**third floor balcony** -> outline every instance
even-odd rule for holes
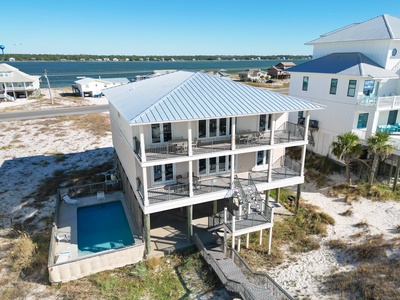
[[[379,96],[371,95],[367,96],[363,94],[358,96],[357,100],[359,105],[370,106],[375,107],[378,109],[399,109],[400,107],[400,95],[393,95],[395,94]]]
[[[197,155],[207,153],[212,153],[231,150],[233,149],[232,140],[231,136],[222,137],[204,138],[202,139],[194,138],[190,141],[186,138],[182,137],[174,138],[165,143],[161,143],[145,145],[145,153],[147,161],[154,160],[158,160],[189,155],[189,143],[191,143],[192,155]],[[278,144],[296,142],[305,140],[304,135],[304,126],[290,122],[286,122],[274,131],[268,131],[262,132],[246,130],[239,130],[235,137],[235,149],[241,149],[271,145],[273,140],[273,144]],[[142,156],[142,148],[138,137],[134,137],[134,151],[142,162]]]

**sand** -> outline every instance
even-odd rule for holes
[[[111,133],[106,131],[102,137],[97,137],[84,130],[71,130],[68,121],[56,123],[53,128],[49,128],[43,120],[0,122],[0,179],[0,220],[6,223],[11,218],[15,221],[23,221],[29,218],[33,219],[38,229],[47,225],[42,220],[53,213],[55,197],[50,197],[45,207],[39,210],[28,204],[36,201],[31,196],[41,180],[48,180],[56,170],[84,169],[94,164],[99,164],[113,159],[113,153]],[[382,234],[386,239],[390,239],[398,235],[395,229],[400,223],[400,203],[392,201],[380,202],[375,202],[365,199],[348,204],[341,198],[333,198],[326,195],[327,188],[318,189],[311,184],[305,184],[304,191],[301,196],[306,201],[319,207],[335,219],[335,225],[328,227],[328,234],[320,240],[322,246],[319,250],[303,253],[294,257],[278,267],[268,270],[268,273],[290,293],[298,299],[336,299],[335,296],[323,294],[321,281],[322,277],[335,272],[353,269],[357,264],[348,264],[349,257],[336,255],[327,245],[328,240],[341,239],[349,243],[359,243],[363,237],[354,239],[353,235],[362,230],[371,235]],[[30,106],[35,102],[39,102],[41,107],[51,107],[48,94],[41,100],[19,100],[8,103],[0,102],[0,110],[9,107],[17,108]],[[61,106],[102,104],[107,103],[106,98],[101,98],[73,100],[64,100],[58,97],[57,104]],[[66,159],[57,163],[54,158],[54,153],[63,153]],[[394,249],[388,254],[391,258],[399,256],[399,249]],[[364,222],[368,224],[367,229],[354,227],[358,222]],[[354,215],[346,216],[340,215],[351,207]],[[345,180],[338,175],[332,178],[337,182]],[[35,290],[43,290],[43,285],[36,284]],[[0,276],[7,276],[3,271]],[[0,244],[5,243],[0,238]]]

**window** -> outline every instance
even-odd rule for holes
[[[308,90],[308,86],[309,78],[308,76],[304,76],[303,78],[303,82],[302,89],[303,91],[307,91]]]
[[[369,114],[367,113],[360,113],[358,118],[357,127],[358,129],[362,129],[367,127],[368,117]]]
[[[226,163],[229,162],[229,156],[221,156],[219,157],[213,157],[205,159],[200,159],[198,165],[199,175],[210,175],[220,173],[224,173],[229,171],[230,167],[231,166]]]
[[[174,175],[173,177],[174,171],[173,164],[166,164],[164,165],[157,165],[153,167],[153,177],[154,183],[161,183],[173,181]]]
[[[365,80],[364,82],[363,93],[364,95],[369,96],[373,93],[375,82],[374,80]]]
[[[155,143],[166,142],[172,139],[172,130],[171,123],[166,123],[162,124],[153,124],[151,125],[151,129],[152,143]]]
[[[228,126],[228,119],[224,118],[223,119],[219,119],[201,120],[198,121],[198,137],[201,138],[213,137],[222,136],[226,136],[230,134],[227,130],[231,127]]]
[[[269,115],[264,114],[259,116],[259,124],[258,128],[260,132],[264,131],[272,129],[271,128],[271,119],[272,115],[269,114]]]
[[[347,95],[349,97],[353,97],[355,96],[356,86],[357,81],[355,80],[349,80],[348,90]]]
[[[330,92],[330,94],[335,95],[336,95],[338,80],[339,79],[331,79]]]
[[[269,151],[267,150],[262,150],[257,152],[256,161],[257,166],[267,167],[266,166],[268,165],[269,155]]]

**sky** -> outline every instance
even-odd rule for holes
[[[400,18],[400,0],[302,0],[282,0],[278,1],[258,0],[123,0],[106,1],[102,0],[8,0],[1,3],[0,44],[5,46],[4,52],[11,54],[82,54],[105,55],[222,55],[312,55],[312,46],[303,45],[323,34],[350,24],[366,21],[383,14],[388,14]]]

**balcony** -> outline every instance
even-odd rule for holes
[[[287,157],[282,157],[272,164],[271,177],[270,181],[268,171],[250,172],[246,172],[239,175],[241,176],[240,180],[245,186],[251,180],[255,185],[273,182],[276,181],[300,176],[301,164]],[[151,187],[147,190],[150,205],[162,202],[181,199],[189,197],[189,184],[183,184],[177,183],[168,185]],[[228,193],[231,187],[231,183],[230,174],[226,173],[221,175],[213,176],[204,176],[195,181],[193,185],[193,195],[195,196],[224,191]],[[138,176],[137,181],[137,190],[144,205],[144,189],[140,178]]]
[[[146,158],[148,161],[155,160],[161,160],[176,157],[189,156],[188,147],[189,140],[182,138],[178,138],[162,144],[148,145],[145,146]],[[230,135],[225,137],[216,137],[200,139],[195,138],[192,142],[192,146],[193,156],[206,153],[211,153],[230,150],[232,149],[231,139]],[[237,149],[242,149],[270,145],[271,143],[271,131],[263,132],[245,130],[247,131],[239,131],[236,136],[235,144]],[[304,140],[304,127],[294,123],[286,122],[275,131],[274,144],[295,142]],[[141,146],[138,138],[134,136],[134,151],[142,162]]]
[[[398,95],[384,96],[378,97],[374,95],[367,96],[365,95],[359,95],[357,99],[359,105],[369,106],[378,108],[383,109],[399,109],[400,107],[400,96]]]

